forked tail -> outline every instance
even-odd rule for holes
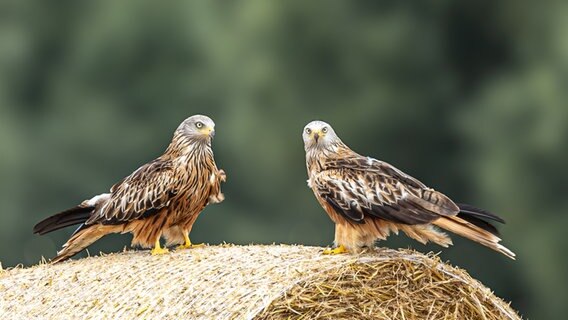
[[[107,234],[115,232],[119,232],[120,227],[112,225],[105,225],[95,224],[79,230],[75,232],[71,238],[64,244],[62,250],[58,252],[57,256],[51,260],[52,263],[56,263],[61,262],[73,256],[81,251],[100,238]]]
[[[461,211],[457,216],[450,216],[442,217],[432,223],[444,229],[479,243],[496,251],[501,253],[514,260],[516,255],[507,248],[499,243],[501,240],[497,230],[487,219],[504,223],[503,219],[493,214],[481,209],[468,205],[458,204]]]
[[[106,234],[114,232],[117,227],[111,225],[107,226],[98,224],[88,225],[84,223],[89,219],[95,208],[96,201],[103,198],[94,197],[95,200],[91,200],[84,202],[80,205],[75,207],[51,216],[41,221],[34,226],[33,231],[35,233],[41,235],[70,226],[80,224],[79,228],[75,231],[69,240],[64,244],[62,249],[54,259],[52,259],[52,263],[61,262],[71,257],[81,251],[94,242]]]

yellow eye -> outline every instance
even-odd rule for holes
[[[311,134],[312,130],[310,128],[306,128],[305,130],[306,134]]]
[[[325,126],[322,130],[323,133],[327,133],[328,132],[328,128],[326,127]]]
[[[201,122],[196,122],[196,124],[195,124],[198,129],[200,129],[205,125]]]

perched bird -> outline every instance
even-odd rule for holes
[[[133,236],[132,245],[147,248],[154,246],[151,254],[165,254],[169,249],[160,247],[160,237],[164,237],[169,245],[181,244],[180,248],[189,248],[193,246],[189,238],[189,234],[196,219],[207,204],[220,202],[225,200],[219,185],[227,179],[224,171],[217,168],[211,146],[215,124],[208,116],[194,115],[183,121],[175,131],[171,142],[163,155],[139,168],[110,189],[110,193],[104,193],[84,201],[75,207],[49,217],[35,225],[33,232],[42,235],[68,226],[81,224],[51,262],[55,263],[68,259],[105,235],[112,233],[124,233],[131,232]]]
[[[327,254],[337,254],[345,252],[359,252],[365,247],[372,248],[376,240],[383,240],[392,232],[396,234],[401,230],[410,237],[424,244],[430,241],[445,247],[452,244],[451,238],[438,228],[444,229],[474,241],[499,252],[514,260],[516,255],[501,244],[497,230],[488,220],[504,223],[501,218],[487,211],[463,204],[457,204],[443,194],[428,187],[416,179],[406,174],[389,164],[372,158],[359,155],[342,142],[329,124],[321,121],[313,121],[306,125],[303,132],[303,138],[306,154],[306,162],[309,179],[308,184],[319,202],[335,224],[335,248],[323,252]]]

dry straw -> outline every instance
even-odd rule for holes
[[[520,319],[514,310],[485,287],[462,270],[442,263],[437,257],[406,250],[398,251],[385,249],[357,256],[321,256],[321,248],[298,246],[239,246],[225,245],[204,247],[174,252],[168,255],[152,256],[147,251],[122,253],[88,258],[56,265],[39,265],[31,268],[0,271],[0,319],[72,319],[76,318],[103,319],[176,319],[180,318],[199,319],[477,319]]]

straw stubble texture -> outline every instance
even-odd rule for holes
[[[41,265],[26,269],[18,268],[0,273],[0,319],[69,319],[78,317],[100,319],[175,319],[179,318],[202,319],[310,319],[314,318],[335,319],[519,319],[516,313],[504,302],[462,270],[441,263],[437,257],[424,255],[411,251],[399,251],[384,249],[358,256],[345,255],[327,256],[321,254],[321,248],[313,247],[280,245],[272,246],[240,246],[225,245],[203,247],[152,257],[148,251],[130,252],[87,258],[55,265]]]

